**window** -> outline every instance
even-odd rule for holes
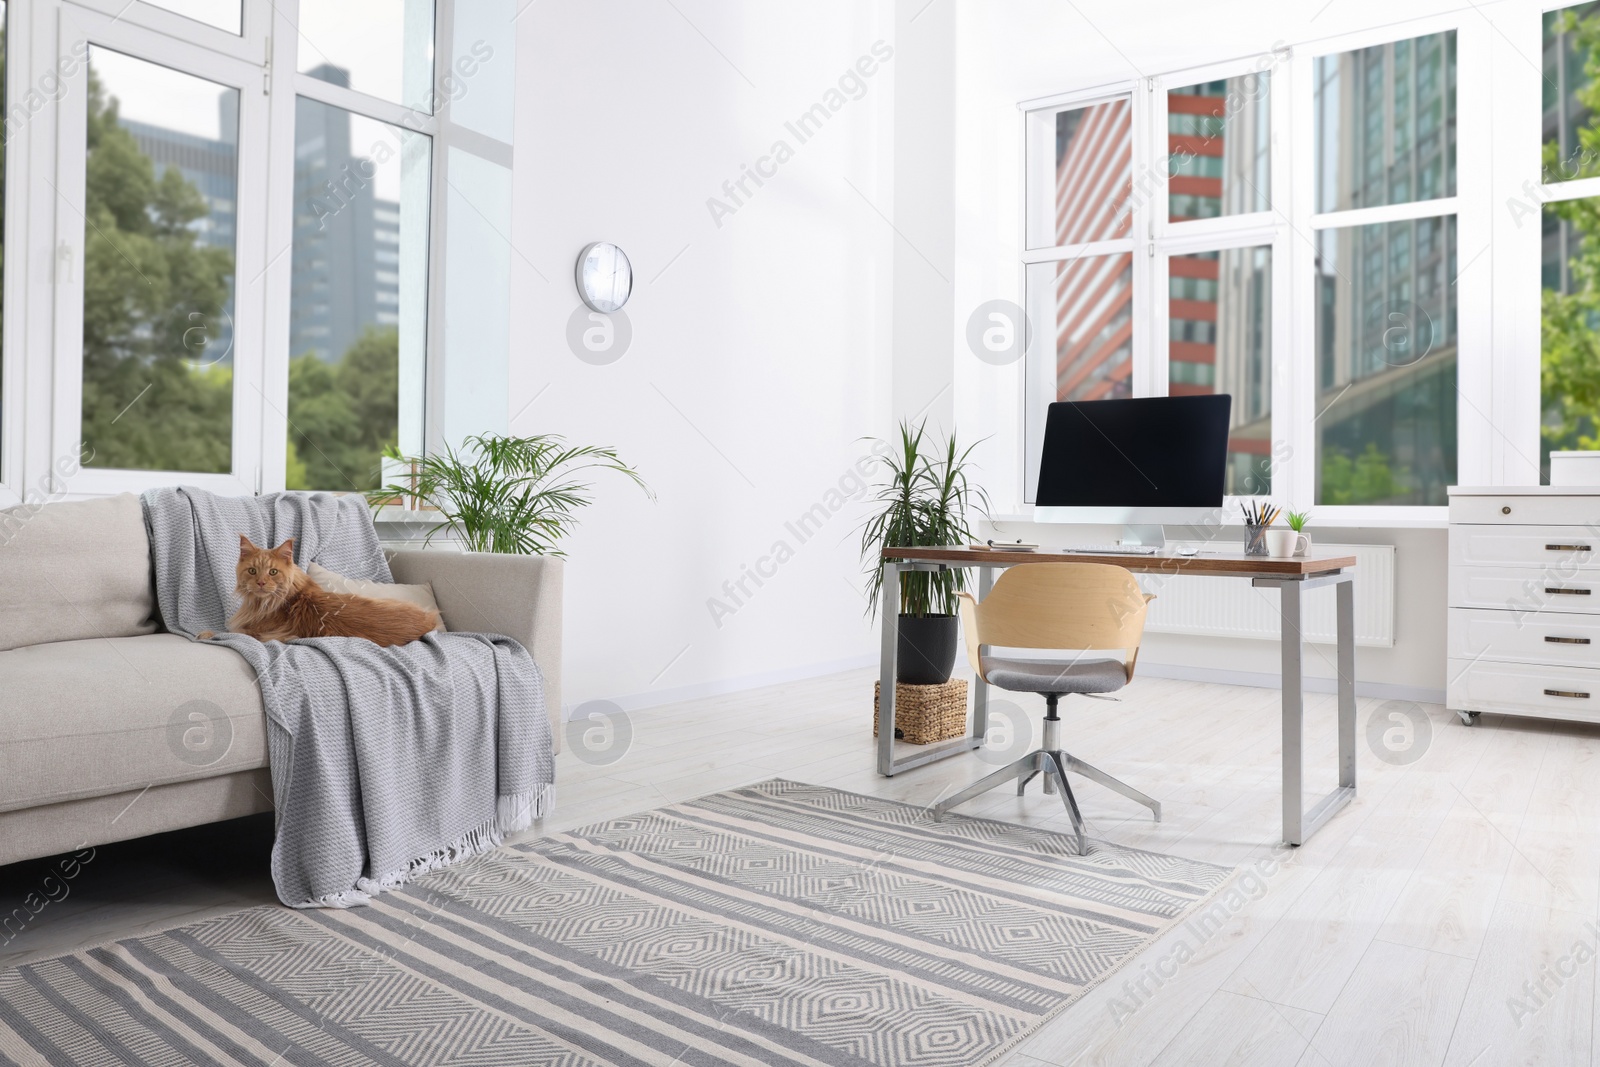
[[[287,488],[353,491],[378,487],[383,452],[399,445],[401,367],[416,376],[424,364],[430,138],[303,97],[296,101],[296,136],[318,146],[316,151],[296,153],[294,242],[291,253],[293,288],[290,310]],[[378,245],[398,246],[398,271],[379,270]]]
[[[1062,263],[1043,263],[1030,268],[1030,322],[1051,324],[1047,333],[1054,345],[1040,346],[1052,355],[1053,400],[1092,400],[1132,396],[1133,268],[1131,254],[1080,258]]]
[[[1225,493],[1238,496],[1268,495],[1272,490],[1271,464],[1272,428],[1271,380],[1272,250],[1270,245],[1173,255],[1167,258],[1169,335],[1167,364],[1168,396],[1229,394],[1232,398]]]
[[[432,112],[432,104],[428,101],[433,79],[434,10],[431,0],[341,0],[337,3],[313,0],[300,4],[298,70],[312,77],[390,102]]]
[[[1322,230],[1318,233],[1316,350],[1317,356],[1317,500],[1319,504],[1446,504],[1446,488],[1457,481],[1457,311],[1454,295],[1456,228],[1453,215],[1392,223]],[[1412,254],[1413,247],[1429,249],[1426,256]]]
[[[1600,3],[1588,3],[1543,13],[1543,66],[1541,131],[1541,171],[1545,184],[1600,176],[1600,144],[1583,142],[1583,130],[1593,130],[1598,93],[1587,71],[1591,56],[1600,40]]]
[[[1314,69],[1317,215],[1315,282],[1315,421],[1316,504],[1323,505],[1445,505],[1448,486],[1457,482],[1458,360],[1457,222],[1451,208],[1456,191],[1455,116],[1455,34],[1446,32],[1318,57]],[[1398,204],[1402,220],[1354,225],[1341,212]]]
[[[1456,188],[1456,117],[1455,112],[1456,34],[1451,31],[1316,58],[1314,66],[1314,100],[1316,151],[1316,208],[1323,213],[1455,196]]]
[[[1174,89],[1167,92],[1168,130],[1169,220],[1174,222],[1264,211],[1270,209],[1270,75],[1263,71]]]
[[[1100,103],[1033,112],[1028,115],[1030,144],[1038,150],[1030,155],[1028,230],[1029,248],[1069,246],[1125,237],[1131,226],[1132,158],[1132,106],[1127,96]]]
[[[242,0],[145,0],[150,3],[188,18],[234,34],[241,33]]]
[[[293,488],[350,492],[375,487],[391,449],[415,455],[475,433],[503,431],[509,344],[511,105],[515,4],[507,0],[408,0],[276,5],[267,0],[136,0],[126,5],[39,0],[31,7],[25,48],[12,49],[11,83],[37,87],[8,120],[5,150],[11,200],[29,196],[30,227],[10,235],[7,299],[14,313],[0,396],[0,505],[37,492],[96,496],[182,482],[232,495]]]
[[[98,46],[89,49],[85,135],[84,265],[82,355],[82,440],[85,466],[224,474],[232,470],[234,383],[232,354],[236,265],[234,204],[237,184],[239,91]]]

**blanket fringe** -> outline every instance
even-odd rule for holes
[[[398,887],[427,872],[450,866],[499,847],[506,834],[526,829],[536,820],[544,817],[553,805],[555,784],[551,782],[536,791],[497,797],[495,818],[468,831],[454,842],[413,860],[404,867],[377,878],[360,878],[353,889],[327,895],[296,905],[297,908],[347,908],[369,905],[374,896]]]
[[[544,817],[553,805],[555,784],[550,783],[535,791],[497,797],[496,828],[503,834],[513,833],[529,828],[536,820]]]

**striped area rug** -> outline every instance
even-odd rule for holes
[[[1132,956],[1223,884],[1232,869],[1098,844],[1080,858],[1070,837],[1022,826],[955,816],[937,824],[920,808],[812,785],[771,781],[512,846],[423,878],[360,909],[315,912],[261,907],[0,972],[0,1064],[341,1064],[628,1065],[632,1067],[833,1067],[837,1065],[977,1065],[992,1061]]]

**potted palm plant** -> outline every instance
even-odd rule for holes
[[[914,428],[903,422],[900,427],[900,448],[884,456],[887,478],[877,486],[872,499],[878,508],[861,527],[861,552],[869,567],[869,614],[876,612],[884,578],[883,548],[962,544],[975,539],[966,519],[970,507],[988,508],[983,488],[970,485],[966,473],[972,446],[960,450],[953,433],[938,449],[926,442],[926,420]],[[956,593],[965,589],[965,572],[957,569],[934,572],[916,571],[904,573],[900,581],[897,680],[904,685],[940,685],[948,681],[955,662],[958,635]]]
[[[654,499],[638,472],[621,461],[613,448],[569,445],[559,435],[514,436],[487,434],[466,437],[460,452],[446,445],[443,452],[408,458],[392,448],[384,453],[402,472],[400,481],[366,493],[369,505],[375,508],[398,500],[436,510],[444,523],[427,536],[428,543],[440,530],[451,530],[468,551],[565,556],[558,542],[576,527],[578,511],[592,502],[592,486],[578,475],[587,470],[607,470],[623,475]]]

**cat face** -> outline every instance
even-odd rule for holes
[[[298,570],[293,560],[293,539],[286,540],[276,548],[266,549],[256,546],[245,535],[240,535],[240,556],[236,569],[237,580],[236,591],[243,599],[264,600],[280,598],[292,591]]]

